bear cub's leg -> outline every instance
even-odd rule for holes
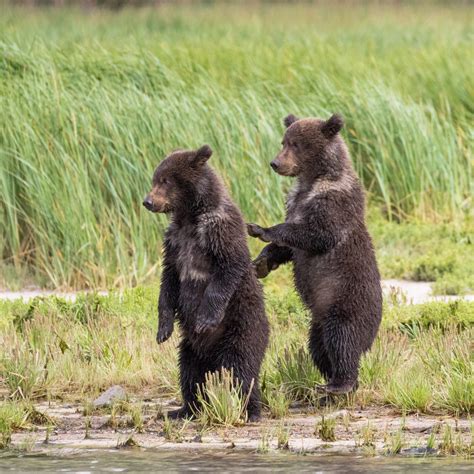
[[[356,390],[358,386],[358,373],[361,354],[360,345],[355,336],[354,330],[348,325],[341,322],[335,323],[335,318],[330,318],[330,324],[322,325],[322,340],[324,347],[323,356],[319,355],[319,363],[322,364],[321,371],[328,381],[324,389],[327,393],[336,395],[349,393]],[[328,359],[330,362],[330,367],[328,371],[326,364]]]
[[[261,399],[259,377],[259,366],[256,367],[254,363],[250,360],[251,356],[244,351],[225,354],[218,364],[233,373],[234,382],[241,387],[241,392],[244,399],[248,396],[247,413],[247,419],[251,422],[255,422],[259,420],[261,415]],[[238,362],[240,360],[246,360],[246,364]]]
[[[315,365],[326,380],[329,380],[332,376],[332,363],[328,353],[325,347],[324,342],[323,334],[321,325],[316,323],[311,324],[310,332],[309,347],[311,356],[313,361]]]
[[[194,418],[199,408],[199,403],[197,397],[197,386],[202,385],[205,381],[205,373],[207,365],[199,357],[193,350],[189,341],[183,339],[180,344],[180,353],[179,357],[180,371],[180,378],[181,392],[183,400],[183,406],[179,409],[168,412],[168,417],[173,419],[182,418]]]
[[[256,422],[260,420],[261,416],[261,399],[259,386],[258,382],[259,381],[255,382],[251,392],[247,408],[248,422]]]

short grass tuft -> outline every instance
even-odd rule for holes
[[[247,395],[242,394],[242,384],[233,376],[233,370],[228,370],[223,368],[220,371],[206,374],[205,382],[202,386],[198,387],[198,401],[200,406],[197,414],[199,422],[204,426],[212,426],[216,425],[231,426],[237,426],[243,424],[247,419],[247,407],[249,399],[251,387]]]

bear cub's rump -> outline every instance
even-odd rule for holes
[[[247,245],[245,225],[240,211],[232,201],[220,180],[207,163],[213,151],[206,145],[195,151],[178,150],[169,155],[154,172],[151,192],[146,197],[143,204],[149,211],[171,213],[171,222],[165,234],[162,276],[158,308],[159,316],[157,342],[162,343],[171,336],[175,317],[181,329],[181,339],[179,349],[180,383],[184,405],[180,410],[170,413],[171,417],[192,416],[198,408],[197,387],[205,382],[205,374],[225,368],[233,370],[234,377],[241,383],[244,395],[251,391],[247,409],[249,420],[256,420],[260,414],[259,371],[268,342],[269,329],[264,307],[262,289],[253,270]]]
[[[286,130],[281,151],[270,164],[279,175],[296,177],[296,184],[287,197],[287,213],[285,222],[266,229],[254,224],[247,225],[249,234],[271,244],[265,247],[255,261],[258,276],[262,278],[282,264],[292,261],[296,286],[305,304],[312,313],[309,346],[313,361],[328,382],[324,389],[331,394],[347,393],[357,388],[360,356],[371,347],[380,323],[382,311],[382,297],[380,279],[371,240],[365,225],[364,210],[365,205],[363,189],[352,167],[346,146],[339,133],[343,125],[342,118],[336,114],[326,121],[312,118],[299,119],[290,114],[285,120]]]

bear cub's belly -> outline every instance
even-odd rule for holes
[[[175,239],[177,250],[176,267],[178,272],[180,283],[179,308],[180,318],[186,328],[193,329],[197,313],[202,300],[203,295],[211,277],[211,262],[209,256],[205,254],[201,247],[198,239],[194,234],[193,229],[187,228],[182,228],[178,233]]]
[[[338,276],[338,272],[337,263],[333,257],[332,252],[324,255],[316,255],[300,250],[294,249],[294,268],[293,268],[296,286],[306,306],[313,311],[313,316],[323,316],[332,304],[336,296],[337,289],[340,283]]]

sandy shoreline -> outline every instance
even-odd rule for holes
[[[289,416],[279,420],[274,420],[264,416],[260,422],[247,424],[239,427],[215,427],[204,429],[195,422],[177,422],[170,431],[165,429],[162,413],[175,406],[175,400],[154,399],[143,403],[143,427],[139,430],[132,427],[129,415],[114,416],[113,423],[117,426],[111,427],[111,414],[104,412],[85,417],[82,406],[78,404],[43,403],[35,405],[38,411],[49,416],[55,423],[54,429],[40,426],[32,430],[16,432],[12,436],[11,449],[21,449],[28,445],[29,451],[46,452],[53,450],[88,449],[138,447],[157,450],[202,451],[219,452],[233,450],[237,451],[266,452],[281,450],[297,453],[347,454],[352,453],[368,455],[390,454],[400,439],[400,451],[395,454],[415,456],[441,454],[440,444],[446,435],[446,430],[450,430],[457,443],[468,447],[472,441],[471,420],[444,416],[411,414],[403,416],[388,407],[373,407],[325,410],[293,408]],[[335,419],[334,440],[324,440],[317,432],[323,413],[326,419]],[[287,442],[281,443],[285,437]]]

